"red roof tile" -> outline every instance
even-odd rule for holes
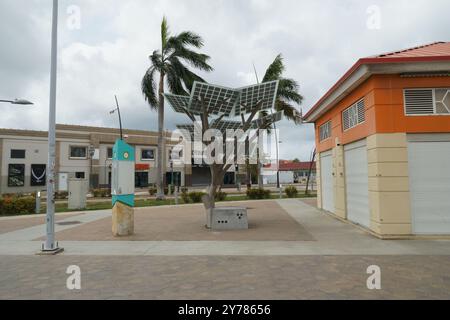
[[[450,42],[436,42],[429,44],[420,46],[403,50],[381,54],[368,58],[397,58],[418,57],[429,57],[450,56]]]
[[[311,162],[296,162],[284,160],[280,160],[279,163],[279,171],[294,171],[305,170],[309,170],[311,165]],[[264,165],[265,170],[266,169],[271,169],[273,164]],[[316,168],[316,164],[314,161],[313,164],[312,169],[315,170]],[[276,170],[276,167],[272,169]]]

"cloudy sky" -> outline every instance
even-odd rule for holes
[[[60,0],[57,115],[57,123],[104,126],[117,126],[117,118],[108,114],[114,104],[114,94],[119,95],[125,128],[157,130],[157,114],[149,109],[140,92],[140,81],[149,64],[148,55],[160,46],[160,25],[163,15],[167,16],[173,33],[190,30],[200,34],[205,40],[204,52],[211,56],[214,72],[203,75],[208,82],[235,87],[254,84],[253,62],[261,76],[278,53],[283,53],[287,69],[285,75],[298,81],[305,99],[301,107],[305,113],[317,101],[358,58],[436,41],[450,41],[450,0],[388,0],[384,1],[338,0],[331,1],[267,0],[83,0]],[[21,97],[34,101],[34,107],[21,107],[0,104],[0,127],[46,130],[48,125],[48,108],[51,19],[51,0],[0,0],[0,99]],[[311,125],[295,126],[284,120],[280,125],[282,158],[307,160],[312,149],[314,132]],[[177,115],[167,108],[166,127],[174,130],[175,124],[186,122],[184,115]]]

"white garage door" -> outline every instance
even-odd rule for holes
[[[347,219],[362,226],[369,227],[370,223],[369,197],[368,184],[368,166],[366,140],[363,140],[344,146],[346,190],[347,206]]]
[[[331,150],[327,152],[321,153],[320,157],[321,161],[320,166],[321,174],[322,208],[323,209],[334,213],[334,200],[333,183],[332,155]]]
[[[411,212],[413,233],[418,234],[450,234],[450,142],[408,142],[408,148],[410,183]]]

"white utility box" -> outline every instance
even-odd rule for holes
[[[86,209],[86,201],[88,189],[88,179],[81,179],[69,178],[68,181],[68,193],[69,191],[68,200],[68,209],[73,210],[82,209]]]

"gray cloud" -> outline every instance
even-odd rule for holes
[[[204,0],[180,1],[108,0],[60,0],[58,92],[58,122],[90,125],[117,126],[117,119],[107,113],[114,106],[114,94],[118,94],[123,111],[125,127],[157,130],[157,114],[148,108],[140,91],[140,80],[149,64],[148,55],[159,46],[159,27],[162,16],[167,15],[173,33],[190,29],[202,35],[205,40],[204,51],[211,56],[215,72],[202,75],[211,82],[231,86],[240,86],[254,82],[252,62],[256,65],[260,76],[278,53],[284,54],[287,70],[286,75],[299,81],[305,100],[302,108],[306,112],[359,57],[450,38],[449,2],[445,0],[386,1],[328,1]],[[0,98],[24,97],[34,101],[35,107],[23,108],[1,105],[0,127],[10,127],[46,130],[48,105],[51,1],[43,0],[2,0],[0,6]],[[297,127],[284,120],[279,126],[281,131],[281,157],[308,159],[314,143],[314,133],[311,124]],[[67,26],[67,7],[77,4],[81,10],[81,30],[71,30]],[[373,31],[367,28],[367,7],[377,5],[381,11],[381,28]],[[175,129],[175,124],[188,121],[181,115],[174,114],[169,108],[166,114],[167,129]]]

